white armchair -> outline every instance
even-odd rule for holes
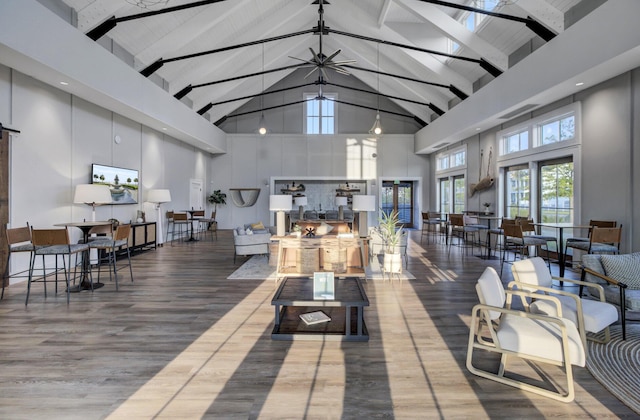
[[[466,365],[468,370],[475,375],[520,389],[565,402],[573,401],[575,395],[572,365],[585,367],[586,357],[583,342],[574,323],[562,317],[562,311],[559,301],[553,296],[537,295],[541,299],[549,300],[557,306],[558,316],[547,316],[509,309],[512,295],[523,297],[533,295],[526,291],[504,290],[500,277],[492,267],[487,267],[477,282],[476,289],[481,304],[473,307],[468,345]],[[516,378],[505,376],[507,361],[513,357],[560,366],[564,369],[566,382],[565,389],[550,390]],[[484,369],[473,364],[475,348],[501,354],[500,364],[496,372]],[[483,327],[489,330],[489,337],[483,336]],[[545,377],[544,373],[540,368],[539,373]],[[552,384],[556,381],[546,379]]]
[[[574,322],[580,332],[584,344],[586,347],[586,332],[595,333],[605,330],[605,338],[603,342],[608,342],[610,338],[609,326],[618,321],[618,312],[615,306],[605,301],[604,291],[601,286],[592,284],[577,280],[555,277],[551,275],[544,261],[540,256],[514,262],[512,268],[514,281],[509,284],[509,289],[514,285],[519,289],[536,293],[530,304],[523,300],[523,304],[532,312],[553,316],[559,316],[556,306],[551,304],[547,301],[537,299],[543,294],[550,294],[557,297],[561,304],[564,317]],[[599,287],[599,300],[583,299],[578,294],[552,288],[552,282],[554,278],[565,283],[572,283],[577,285]],[[589,336],[592,340],[596,341],[593,336]]]

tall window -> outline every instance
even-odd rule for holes
[[[414,222],[413,217],[414,202],[413,197],[413,192],[414,190],[412,181],[382,181],[382,211],[388,214],[393,210],[397,211],[398,213],[399,222],[405,226],[413,226]]]
[[[506,169],[505,203],[506,207],[505,215],[509,218],[514,218],[517,216],[525,217],[530,216],[530,171],[527,165],[519,165],[521,166],[510,167]]]
[[[439,210],[442,214],[446,214],[451,212],[451,184],[449,178],[443,178],[439,180]]]
[[[316,100],[317,94],[304,94],[305,104],[305,134],[335,134],[335,104],[334,100],[337,98],[337,94],[324,94],[325,100]]]
[[[465,208],[466,184],[464,176],[457,176],[453,178],[454,190],[453,212],[458,214],[463,212]]]
[[[574,218],[574,176],[573,161],[569,158],[565,158],[540,163],[539,169],[540,185],[540,213],[542,222],[573,222]]]

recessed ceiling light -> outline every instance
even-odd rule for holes
[[[584,84],[584,82],[578,82],[574,85],[579,86],[585,85]]]
[[[479,127],[478,127],[474,130],[479,131],[482,129]]]
[[[69,83],[65,81],[60,81],[60,84],[65,86],[69,85]]]
[[[166,127],[162,127],[163,132],[164,131],[167,131],[167,128]]]

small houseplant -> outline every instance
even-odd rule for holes
[[[217,205],[226,205],[226,199],[227,195],[226,194],[221,192],[221,190],[216,190],[207,197],[207,199],[209,203],[214,205],[214,212],[217,212]]]
[[[397,210],[393,210],[389,213],[381,212],[379,219],[379,226],[378,228],[383,242],[384,258],[383,267],[385,272],[392,273],[398,273],[402,272],[402,257],[398,245],[400,245],[403,234],[404,234],[402,225],[398,226],[399,222],[398,214]]]
[[[491,203],[486,202],[482,204],[485,209],[484,211],[486,215],[487,214],[489,213],[489,208],[491,205]]]

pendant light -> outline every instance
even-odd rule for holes
[[[377,44],[377,71],[378,69],[377,78],[377,112],[375,121],[372,127],[369,131],[370,134],[378,135],[382,134],[382,128],[380,120],[380,95],[379,90],[380,92],[379,77],[379,44]]]
[[[258,131],[260,135],[264,136],[267,132],[266,124],[264,114],[264,102],[263,104],[264,98],[264,44],[262,44],[262,73],[263,71],[262,78],[262,91],[260,96],[261,102],[261,117],[259,121],[259,127]]]

